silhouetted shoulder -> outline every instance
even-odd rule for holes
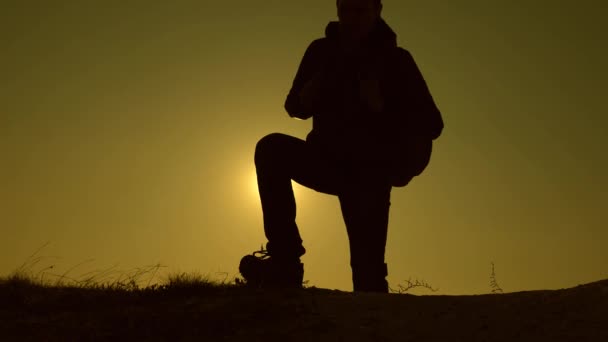
[[[403,66],[415,66],[416,64],[412,55],[409,50],[406,49],[398,46],[393,49],[392,50],[392,54],[391,54],[394,62]]]
[[[310,64],[315,65],[325,58],[328,51],[329,45],[330,43],[326,37],[315,39],[310,42],[305,52],[301,63],[306,65],[303,66],[307,69]]]
[[[413,59],[412,55],[408,49],[398,46],[395,50],[403,56],[406,56]]]
[[[326,37],[321,37],[310,42],[305,52],[300,64],[300,71],[301,75],[296,76],[296,78],[302,78],[308,80],[315,72],[323,70],[328,61],[328,58],[331,54],[332,46],[331,48],[332,41]]]
[[[328,38],[326,37],[322,37],[320,38],[315,39],[309,44],[312,46],[317,46],[325,44],[328,40]]]
[[[330,43],[331,43],[327,37],[321,37],[323,38],[314,39],[309,45],[307,49],[313,53],[326,52],[328,48]]]
[[[407,79],[411,81],[415,84],[420,87],[426,87],[426,83],[422,74],[413,56],[410,51],[401,47],[397,47],[392,49],[391,58],[390,64],[395,68],[396,73],[402,77],[406,77]]]

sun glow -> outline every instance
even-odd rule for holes
[[[259,202],[259,194],[258,190],[257,177],[255,168],[250,168],[247,173],[247,181],[246,179],[248,192],[250,195],[250,199],[251,197],[254,202]]]

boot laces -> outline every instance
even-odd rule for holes
[[[270,258],[270,255],[268,251],[264,247],[262,243],[260,250],[256,251],[255,251],[251,254],[259,259],[264,260]]]

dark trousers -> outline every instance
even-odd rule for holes
[[[267,249],[271,256],[278,258],[300,258],[305,252],[296,222],[296,205],[291,180],[319,192],[338,196],[349,239],[353,285],[355,291],[371,291],[388,292],[388,285],[385,279],[387,275],[387,268],[384,261],[387,236],[391,186],[381,170],[375,166],[343,160],[327,153],[324,149],[314,147],[306,141],[276,132],[266,136],[257,143],[255,153],[255,161],[258,185],[263,215],[265,234],[268,240]]]

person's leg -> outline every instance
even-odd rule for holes
[[[388,284],[385,278],[388,274],[385,259],[385,250],[387,239],[391,187],[389,183],[370,175],[362,174],[354,175],[347,189],[342,192],[339,196],[342,211],[348,234],[350,247],[353,290],[358,291],[388,292]]]
[[[291,181],[293,180],[305,186],[321,192],[336,194],[340,177],[338,169],[328,160],[315,153],[305,141],[285,134],[273,133],[264,137],[257,143],[254,157],[255,161],[258,185],[263,215],[264,229],[268,242],[266,247],[270,255],[281,258],[287,259],[300,258],[305,252],[296,222],[296,204]]]

